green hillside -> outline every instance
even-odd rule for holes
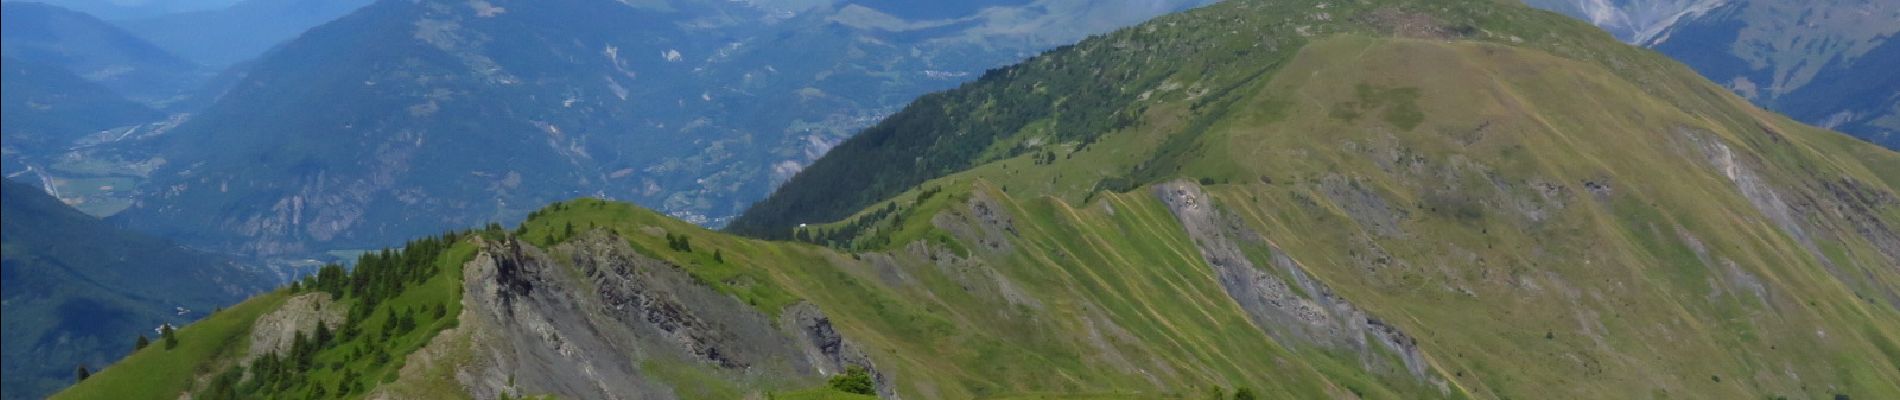
[[[582,198],[542,208],[513,231],[498,226],[419,242],[403,252],[378,254],[352,274],[337,269],[279,295],[303,305],[219,316],[258,333],[225,342],[222,353],[145,350],[136,355],[205,372],[155,386],[133,384],[153,367],[112,367],[64,394],[68,398],[175,398],[179,392],[362,398],[824,398],[868,391],[882,398],[1243,398],[1511,398],[1893,398],[1900,389],[1900,154],[1765,112],[1658,54],[1627,46],[1581,22],[1511,4],[1473,0],[1331,2],[1234,0],[1087,40],[924,99],[838,147],[732,225],[746,237],[708,230],[629,205]],[[349,334],[308,341],[283,338],[338,328]]]
[[[218,307],[234,303],[269,288],[276,279],[265,272],[222,257],[191,251],[160,239],[119,230],[62,203],[31,185],[4,179],[0,185],[0,296],[3,315],[0,367],[4,372],[2,399],[40,398],[72,383],[76,367],[103,368],[131,351],[139,334],[153,337],[153,329],[163,324],[182,324],[208,315]]]

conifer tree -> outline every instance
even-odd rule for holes
[[[161,329],[161,336],[164,343],[164,347],[166,350],[170,350],[174,348],[178,345],[178,340],[174,331],[174,328],[169,324],[164,324]]]

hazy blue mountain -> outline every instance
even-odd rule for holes
[[[147,18],[118,21],[117,24],[167,50],[201,64],[223,67],[254,58],[274,46],[294,38],[308,29],[333,20],[372,2],[372,0],[246,0],[226,8],[171,14]]]
[[[1849,133],[1890,148],[1900,149],[1900,72],[1900,45],[1891,40],[1900,30],[1900,2],[1875,0],[1827,0],[1821,1],[1745,0],[1731,2],[1705,13],[1688,18],[1644,44],[1692,66],[1707,77],[1764,106],[1809,123]]]
[[[259,59],[222,99],[173,131],[158,146],[168,162],[145,183],[137,205],[115,219],[192,243],[257,254],[285,254],[381,246],[448,228],[519,218],[545,202],[580,196],[597,196],[634,201],[697,223],[719,225],[849,135],[921,94],[954,86],[992,68],[1083,37],[1205,2],[1201,0],[1050,0],[987,4],[981,8],[894,4],[781,1],[561,2],[436,0],[377,3],[302,35]]]
[[[1642,42],[1653,38],[1685,18],[1710,10],[1732,0],[1523,0],[1529,5],[1566,14],[1596,24],[1625,42]]]
[[[275,285],[276,277],[217,256],[188,250],[164,240],[120,230],[70,208],[35,187],[5,179],[0,189],[0,285],[1,329],[0,340],[0,396],[9,399],[39,398],[71,383],[75,366],[83,364],[98,369],[129,353],[140,333],[155,338],[151,330],[163,323],[185,323]]]
[[[0,145],[9,157],[21,154],[38,154],[62,148],[81,136],[110,128],[134,124],[163,118],[163,114],[123,98],[109,89],[74,75],[58,66],[0,57],[0,109]]]
[[[37,2],[49,4],[82,12],[102,18],[112,20],[130,18],[142,18],[168,14],[214,9],[228,6],[241,0],[33,0]]]
[[[83,13],[40,3],[8,2],[0,6],[0,54],[20,60],[59,66],[79,76],[107,87],[130,99],[152,105],[162,105],[182,99],[206,77],[201,66],[171,54],[106,22]]]
[[[1844,132],[1890,148],[1900,149],[1900,74],[1892,73],[1900,63],[1900,47],[1890,40],[1900,32],[1900,2],[1883,0],[1627,0],[1525,0],[1532,5],[1589,20],[1624,40],[1656,49],[1696,69],[1705,76],[1763,106],[1813,124]]]

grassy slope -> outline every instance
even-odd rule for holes
[[[129,356],[85,381],[53,396],[57,399],[91,399],[174,398],[193,386],[201,374],[223,366],[244,355],[252,324],[257,318],[281,306],[287,298],[286,292],[278,291],[256,297],[179,329],[176,334],[179,339],[179,346],[168,351],[158,339],[150,346]]]
[[[178,393],[203,391],[217,373],[229,370],[248,355],[250,330],[259,317],[278,309],[292,293],[281,289],[252,299],[179,329],[180,347],[167,351],[155,340],[154,345],[133,354],[114,366],[98,372],[91,378],[52,397],[66,399],[165,399],[176,398]],[[459,243],[451,247],[435,260],[439,272],[424,282],[408,287],[400,295],[380,303],[361,327],[366,332],[382,332],[386,315],[396,310],[425,310],[437,304],[446,304],[445,317],[437,318],[425,311],[416,313],[418,329],[372,342],[365,335],[337,343],[314,356],[313,368],[304,372],[305,382],[329,388],[328,397],[362,398],[367,390],[339,397],[336,390],[346,375],[355,376],[365,389],[396,381],[406,355],[426,346],[438,332],[455,326],[460,312],[461,267],[475,252],[471,243]],[[378,349],[390,355],[391,362],[378,363],[366,356],[346,357],[359,349],[369,352]],[[351,307],[360,306],[360,298],[348,297],[341,303]],[[309,386],[296,388],[307,392]],[[438,395],[446,392],[429,392]]]
[[[1021,292],[1042,300],[1038,306],[1005,303],[999,297],[962,289],[970,272],[935,268],[928,254],[893,252],[906,283],[893,285],[869,262],[810,245],[750,240],[717,233],[624,204],[578,199],[527,221],[524,237],[560,240],[568,223],[577,229],[613,229],[642,252],[678,263],[703,281],[772,313],[800,298],[819,304],[851,339],[871,349],[887,373],[896,373],[905,394],[934,398],[994,397],[1003,395],[1082,394],[1140,398],[1188,396],[1215,389],[1247,386],[1282,396],[1313,397],[1355,389],[1392,398],[1436,397],[1438,393],[1412,381],[1379,382],[1360,370],[1356,360],[1340,360],[1314,350],[1296,352],[1281,347],[1250,325],[1239,309],[1227,300],[1164,207],[1139,195],[1111,195],[1121,208],[1119,218],[1091,210],[1078,211],[1056,202],[1030,202],[1020,215],[1040,217],[1024,221],[1025,237],[1040,238],[1001,262]],[[693,253],[667,250],[665,234],[689,235]],[[725,262],[712,261],[715,250]],[[1130,235],[1103,235],[1118,230]]]
[[[369,342],[365,336],[345,342],[321,353],[316,358],[316,364],[335,363],[341,367],[321,368],[310,372],[308,380],[327,387],[335,387],[351,372],[363,382],[365,388],[375,388],[382,384],[395,382],[404,366],[405,356],[422,348],[442,330],[455,327],[458,323],[456,316],[461,313],[461,265],[474,255],[475,247],[467,242],[453,246],[436,260],[440,273],[419,285],[404,290],[402,294],[377,306],[376,316],[365,320],[363,328],[367,333],[381,330],[386,321],[381,317],[395,310],[426,309],[438,304],[446,305],[444,317],[437,318],[426,312],[417,313],[419,329],[377,342]],[[368,351],[373,348],[378,348],[391,355],[391,362],[379,363],[368,357],[347,358],[348,353],[361,349]],[[361,398],[365,393],[352,393],[348,398]]]
[[[889,243],[849,254],[805,244],[757,241],[713,232],[624,204],[574,200],[528,221],[523,236],[544,245],[565,239],[567,230],[612,229],[643,253],[670,260],[709,284],[772,314],[801,299],[821,305],[844,334],[867,349],[908,398],[1201,397],[1218,390],[1249,386],[1269,397],[1543,397],[1576,398],[1900,397],[1899,313],[1878,294],[1895,286],[1895,272],[1834,215],[1809,216],[1824,263],[1762,215],[1678,128],[1730,145],[1761,178],[1796,197],[1818,182],[1850,177],[1892,193],[1900,156],[1764,113],[1655,55],[1563,36],[1588,29],[1555,16],[1507,14],[1479,25],[1500,32],[1514,24],[1553,24],[1519,48],[1506,36],[1486,36],[1492,44],[1391,38],[1353,31],[1316,38],[1262,79],[1239,79],[1222,107],[1208,108],[1184,95],[1158,95],[1136,122],[1085,147],[1059,140],[1039,142],[1060,153],[1054,164],[1036,163],[1027,152],[994,151],[985,162],[890,196],[902,218],[875,222],[858,243]],[[1104,177],[1132,177],[1135,182],[1206,178],[1212,198],[1341,295],[1416,338],[1434,371],[1450,381],[1444,393],[1379,361],[1278,341],[1256,330],[1220,288],[1181,226],[1150,191],[1090,192]],[[1015,220],[1006,251],[987,250],[944,228],[971,219],[970,201],[988,198]],[[1339,190],[1369,192],[1401,215],[1385,222]],[[688,235],[694,252],[669,251],[665,235]],[[1557,184],[1559,195],[1540,199],[1535,183]],[[1900,210],[1889,204],[1877,212],[1892,226]],[[704,393],[743,393],[714,383]],[[1611,188],[1599,196],[1585,182]]]
[[[230,305],[270,287],[274,279],[264,271],[237,264],[222,257],[188,250],[161,239],[119,229],[69,207],[33,186],[9,180],[0,183],[0,207],[6,218],[0,222],[0,276],[4,277],[4,350],[4,398],[40,398],[72,383],[75,366],[99,369],[130,352],[134,337],[164,323],[180,324],[205,316],[214,308]],[[178,307],[192,310],[181,314]]]
[[[1147,109],[1149,118],[1078,153],[1058,142],[1055,166],[1040,165],[1028,155],[1002,159],[921,186],[956,193],[981,180],[1021,197],[1055,196],[1076,205],[1093,179],[1125,173],[1159,161],[1181,167],[1156,175],[1226,181],[1215,193],[1343,293],[1424,336],[1437,365],[1474,393],[1513,397],[1559,390],[1578,397],[1677,395],[1894,395],[1896,318],[1892,303],[1881,301],[1900,281],[1871,245],[1835,219],[1810,216],[1806,222],[1834,230],[1815,240],[1826,262],[1772,224],[1675,131],[1680,127],[1703,131],[1762,164],[1750,166],[1787,191],[1845,178],[1892,188],[1900,170],[1895,154],[1755,109],[1651,53],[1558,45],[1545,52],[1491,45],[1351,36],[1319,40],[1269,82],[1262,82],[1207,134],[1179,138],[1188,107],[1160,103]],[[1380,269],[1356,259],[1371,231],[1317,189],[1327,177],[1347,177],[1422,215],[1403,224],[1410,237],[1369,239],[1409,265]],[[1529,182],[1555,182],[1582,194],[1584,182],[1606,182],[1618,194],[1600,204],[1576,196],[1570,209],[1541,222],[1497,214],[1529,195]],[[888,228],[899,244],[925,236],[913,225]],[[1090,204],[1021,209],[1016,215],[1041,216]],[[1767,287],[1762,298],[1746,295],[1748,280]],[[1188,148],[1187,157],[1165,158],[1171,148]],[[1878,210],[1890,226],[1899,209]],[[1124,236],[1128,230],[1098,230],[1102,236]],[[918,192],[894,196],[902,206]],[[1699,256],[1691,242],[1710,250]]]
[[[1556,14],[1532,10],[1513,1],[1458,0],[1332,2],[1313,0],[1227,2],[1165,17],[1046,53],[1014,66],[991,71],[978,80],[953,90],[922,97],[891,117],[831,150],[733,223],[728,230],[757,237],[786,238],[794,225],[840,219],[931,179],[1008,160],[1028,152],[1061,152],[1096,148],[1095,141],[1138,124],[1170,124],[1157,148],[1102,148],[1126,157],[1072,179],[1111,188],[1130,188],[1177,176],[1180,160],[1205,152],[1170,138],[1192,138],[1216,125],[1236,122],[1229,108],[1287,63],[1311,38],[1343,33],[1395,36],[1448,37],[1531,48],[1603,65],[1642,84],[1670,85],[1682,76],[1663,72],[1684,69],[1666,58],[1621,43],[1592,26]],[[1084,197],[1090,190],[1076,190],[1061,194]]]
[[[1584,397],[1633,397],[1660,393],[1705,395],[1804,394],[1824,398],[1831,390],[1880,397],[1895,395],[1892,342],[1900,332],[1891,304],[1858,301],[1856,291],[1895,287],[1894,271],[1858,238],[1843,238],[1833,245],[1853,249],[1831,261],[1845,268],[1862,268],[1838,279],[1780,230],[1765,222],[1731,185],[1668,135],[1682,125],[1709,129],[1727,142],[1757,145],[1764,125],[1783,131],[1789,145],[1751,148],[1781,166],[1808,165],[1810,176],[1775,176],[1787,183],[1844,176],[1875,182],[1882,175],[1845,156],[1844,138],[1769,116],[1731,97],[1687,85],[1640,88],[1600,67],[1515,49],[1427,42],[1342,39],[1310,47],[1313,63],[1296,62],[1267,91],[1326,100],[1303,102],[1292,115],[1327,115],[1360,84],[1420,86],[1427,122],[1408,134],[1381,135],[1379,125],[1303,118],[1262,129],[1236,128],[1205,141],[1231,144],[1227,156],[1200,160],[1213,169],[1285,176],[1286,171],[1342,174],[1428,210],[1405,228],[1430,240],[1380,239],[1383,249],[1414,265],[1380,269],[1357,264],[1352,255],[1368,227],[1339,223],[1337,212],[1297,213],[1300,187],[1238,185],[1219,192],[1221,201],[1237,208],[1349,297],[1417,328],[1443,368],[1464,372],[1472,389],[1511,397],[1553,388]],[[1544,221],[1526,224],[1503,213],[1513,193],[1488,194],[1495,181],[1609,182],[1617,193],[1607,204],[1579,204]],[[1423,168],[1477,169],[1484,177],[1394,172],[1377,164],[1386,149],[1424,157]],[[1725,278],[1720,259],[1732,261],[1769,287],[1767,299],[1752,299]],[[1445,187],[1480,208],[1479,216],[1428,211],[1443,201],[1430,195]],[[1300,143],[1329,143],[1365,150],[1315,157],[1296,153]],[[1491,127],[1468,145],[1460,135],[1481,124]],[[1700,261],[1688,241],[1699,240],[1713,259]],[[1892,162],[1891,152],[1874,157]]]

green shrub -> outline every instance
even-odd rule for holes
[[[175,335],[173,327],[169,324],[162,325],[161,334],[164,344],[164,348],[168,350],[175,349],[178,345],[178,340]]]
[[[1256,400],[1257,396],[1254,394],[1250,388],[1239,388],[1235,393],[1233,397],[1234,400]]]
[[[831,377],[828,384],[832,389],[848,393],[871,395],[875,394],[874,384],[867,370],[857,366],[850,366],[844,373]]]

